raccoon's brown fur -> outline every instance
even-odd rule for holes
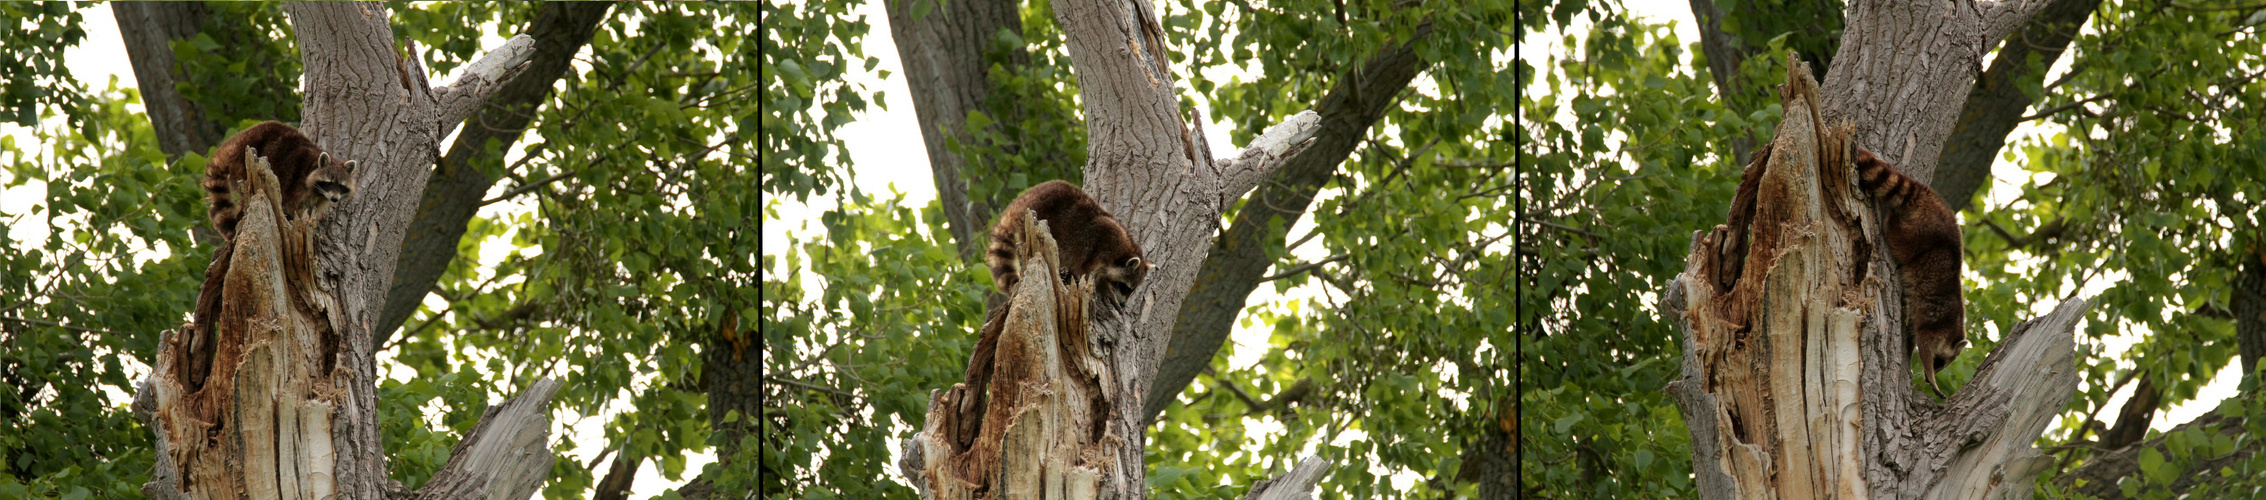
[[[1860,187],[1886,208],[1885,234],[1891,255],[1898,265],[1913,364],[1922,364],[1931,387],[1941,394],[1936,375],[1966,347],[1961,279],[1962,265],[1962,236],[1954,214],[1930,187],[1896,170],[1894,166],[1860,147],[1855,158]]]
[[[1109,212],[1076,186],[1058,179],[1029,188],[1000,212],[1000,220],[993,226],[987,258],[998,291],[1011,295],[1020,278],[1015,260],[1017,250],[1027,242],[1020,241],[1025,211],[1034,211],[1037,219],[1044,221],[1056,243],[1064,278],[1095,276],[1096,317],[1112,314],[1144,279],[1152,265],[1143,259],[1139,244]],[[1006,317],[1007,301],[988,312],[965,376],[967,386],[974,396],[965,402],[980,411],[993,369],[993,358]],[[960,440],[964,444],[974,438],[974,427],[982,418],[961,418]]]
[[[1010,294],[1020,278],[1014,261],[1016,251],[1023,243],[1018,240],[1025,210],[1035,211],[1037,219],[1046,221],[1056,242],[1063,271],[1070,277],[1098,275],[1097,292],[1104,292],[1109,303],[1125,298],[1142,279],[1150,266],[1144,263],[1139,245],[1108,211],[1077,187],[1057,179],[1029,188],[1002,210],[1000,220],[993,226],[987,259],[999,292]]]
[[[280,200],[286,211],[285,216],[295,220],[343,198],[354,189],[354,162],[337,160],[323,151],[310,139],[292,127],[275,121],[268,121],[254,126],[226,140],[217,148],[208,164],[202,185],[211,204],[210,219],[213,225],[224,237],[232,238],[241,215],[241,196],[233,191],[244,185],[246,146],[250,147],[267,160],[284,191]]]

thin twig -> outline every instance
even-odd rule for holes
[[[551,182],[568,177],[577,172],[567,171],[549,177],[524,184],[488,200],[482,201],[479,206],[485,206],[499,202],[533,190]]]
[[[1296,275],[1329,263],[1344,260],[1350,256],[1347,254],[1339,254],[1319,261],[1294,267],[1277,274],[1261,278],[1258,283],[1263,283]]]

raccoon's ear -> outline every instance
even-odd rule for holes
[[[328,165],[330,156],[328,152],[324,152],[320,154],[319,153],[317,166]]]
[[[353,160],[349,160],[344,163],[343,167],[346,171],[350,173],[354,172],[357,166],[357,162]]]

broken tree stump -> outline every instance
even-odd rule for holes
[[[1882,235],[1883,217],[1856,186],[1851,125],[1825,123],[1819,105],[1818,87],[1804,63],[1789,53],[1787,82],[1778,89],[1785,114],[1771,143],[1760,149],[1747,170],[1756,186],[1749,199],[1735,200],[1734,212],[1751,204],[1752,214],[1694,236],[1686,270],[1663,295],[1663,312],[1684,330],[1682,378],[1669,383],[1693,439],[1695,475],[1701,498],[2026,498],[2037,474],[2052,463],[2031,445],[2077,387],[2072,328],[2089,301],[2068,299],[2048,315],[2016,325],[1985,359],[1967,385],[1942,403],[1913,390],[1898,276]]]
[[[1008,215],[1025,217],[1023,244],[1016,256],[1021,276],[1046,277],[1021,280],[1015,288],[993,359],[995,370],[987,388],[971,388],[962,383],[933,395],[923,430],[907,439],[901,469],[927,499],[964,499],[984,490],[986,498],[1096,498],[1107,482],[1135,479],[1115,477],[1117,450],[1128,443],[1104,425],[1115,408],[1105,389],[1113,376],[1088,326],[1093,280],[1089,275],[1066,283],[1051,277],[1060,276],[1058,250],[1047,224],[1028,212]],[[977,390],[987,390],[977,438],[964,449],[951,438],[961,416],[959,402],[974,397]]]

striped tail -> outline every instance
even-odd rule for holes
[[[987,261],[994,279],[996,289],[1003,294],[1012,294],[1013,287],[1020,281],[1014,262],[1015,256],[1015,245],[1010,241],[1006,241],[1006,236],[995,231],[988,250]]]
[[[1893,207],[1900,207],[1922,193],[1933,194],[1929,188],[1895,169],[1894,165],[1879,158],[1868,150],[1859,146],[1856,158],[1856,164],[1859,171],[1859,184],[1870,196],[1888,203]]]
[[[240,211],[233,200],[230,183],[227,179],[209,173],[202,181],[201,185],[208,195],[209,209],[209,218],[215,230],[219,231],[224,238],[231,238],[235,231],[235,227],[240,217]]]

